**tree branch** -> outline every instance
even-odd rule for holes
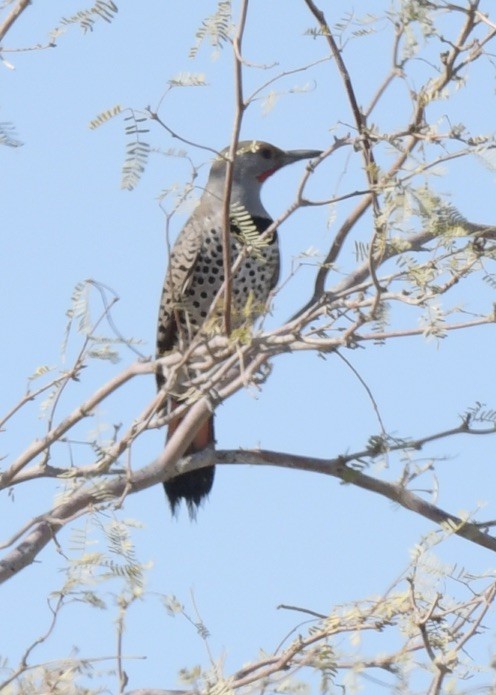
[[[208,449],[185,458],[180,458],[199,427],[211,414],[210,398],[203,397],[192,406],[163,451],[155,461],[130,475],[123,475],[84,486],[67,501],[59,505],[43,516],[23,540],[0,561],[0,583],[8,579],[30,564],[39,553],[69,520],[104,501],[119,499],[122,495],[135,493],[188,471],[218,464],[233,464],[270,465],[324,474],[381,495],[408,509],[429,519],[462,537],[483,547],[496,551],[496,538],[481,531],[479,525],[446,512],[411,492],[402,485],[379,480],[349,467],[348,463],[379,456],[387,451],[418,450],[426,443],[458,434],[493,434],[496,430],[471,430],[466,422],[456,428],[415,440],[406,440],[360,451],[330,459],[321,459],[271,451],[257,450],[219,450]],[[219,394],[224,399],[240,387],[245,377],[242,373]],[[264,360],[259,355],[259,365]]]
[[[234,68],[235,114],[225,178],[222,215],[222,236],[224,279],[223,312],[225,334],[229,336],[231,332],[232,277],[233,275],[231,255],[231,194],[235,162],[243,115],[246,107],[243,95],[243,74],[242,41],[246,23],[249,0],[243,0],[241,8],[241,14],[236,34],[233,41]]]
[[[496,552],[496,538],[481,531],[478,525],[449,513],[423,499],[400,485],[380,480],[348,467],[346,461],[370,456],[370,452],[365,451],[358,454],[328,460],[264,450],[244,450],[240,451],[217,451],[213,456],[214,464],[238,463],[256,465],[268,465],[315,472],[330,476],[385,497],[411,511],[423,516],[471,542]],[[462,433],[463,429],[449,431],[449,434]],[[395,446],[387,449],[394,450]]]
[[[0,42],[1,42],[14,23],[18,20],[21,15],[27,8],[31,3],[32,0],[20,0],[12,9],[3,22],[0,26]]]

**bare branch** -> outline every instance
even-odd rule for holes
[[[228,159],[226,167],[222,214],[222,237],[224,278],[223,305],[224,328],[226,335],[230,336],[231,330],[232,271],[231,250],[231,193],[234,167],[242,120],[246,106],[243,95],[243,74],[242,41],[246,23],[248,8],[248,0],[243,0],[241,5],[240,18],[236,34],[233,41],[234,72],[235,110],[234,120]]]
[[[1,42],[14,23],[18,20],[21,15],[27,8],[31,4],[31,0],[19,0],[14,6],[3,22],[0,26],[0,42]]]
[[[217,451],[213,459],[216,464],[234,463],[265,464],[315,472],[337,478],[345,482],[381,495],[406,508],[431,520],[454,533],[480,546],[496,552],[496,538],[481,531],[478,525],[451,514],[428,502],[401,486],[374,478],[347,466],[347,462],[370,456],[371,452],[366,450],[360,453],[327,460],[263,450],[244,450],[239,452],[233,451]],[[449,435],[466,432],[465,427],[449,431]],[[394,445],[387,448],[390,452],[395,449]],[[399,448],[405,448],[404,443]]]

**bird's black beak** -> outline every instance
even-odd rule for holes
[[[313,159],[319,157],[322,153],[322,151],[316,150],[292,150],[284,152],[284,157],[283,166],[288,165],[301,160],[308,159]]]

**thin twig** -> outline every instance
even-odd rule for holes
[[[150,119],[155,121],[170,134],[171,137],[180,141],[195,148],[210,152],[216,156],[220,156],[220,152],[213,148],[191,140],[184,137],[180,135],[169,127],[159,116],[159,114],[149,108],[145,111]]]

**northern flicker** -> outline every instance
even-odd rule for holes
[[[224,280],[222,231],[223,225],[223,201],[227,161],[229,147],[213,163],[205,189],[197,207],[179,235],[172,249],[163,288],[158,320],[157,357],[173,349],[184,350],[205,325],[207,316]],[[251,253],[246,253],[247,243],[243,236],[239,218],[248,219],[252,234],[261,235],[273,223],[260,198],[261,188],[265,180],[282,167],[300,160],[318,157],[322,152],[314,150],[284,151],[266,142],[242,141],[238,145],[234,164],[230,205],[231,215],[230,238],[232,264],[244,248],[245,256],[232,277],[231,315],[233,329],[245,322],[248,313],[252,322],[263,312],[270,293],[277,283],[279,272],[279,245],[276,231]],[[193,518],[203,498],[210,492],[214,477],[214,466],[183,474],[163,484],[173,513],[182,497],[184,499]],[[194,453],[214,444],[213,415],[197,434],[185,454]],[[180,422],[177,418],[169,424],[167,439],[171,437]],[[180,387],[177,396],[171,397],[169,406],[173,410],[181,399]],[[158,388],[164,384],[164,378],[160,372],[157,376]],[[251,312],[245,310],[248,304]]]

